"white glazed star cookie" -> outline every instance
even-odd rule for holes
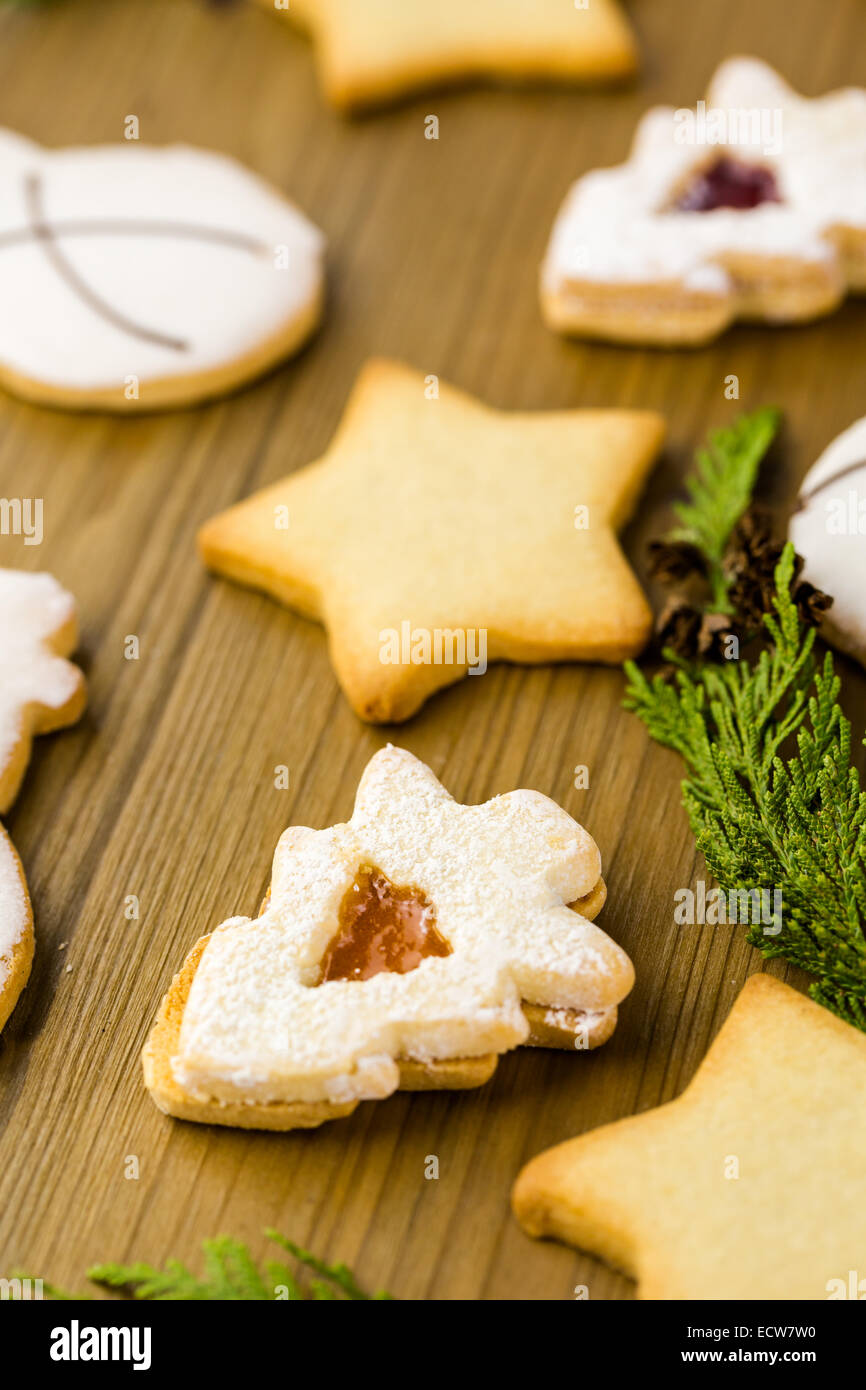
[[[32,911],[22,868],[17,855],[5,831],[0,825],[0,1031],[5,1024],[29,976],[33,957],[34,943]]]
[[[164,1001],[144,1054],[145,1081],[161,1109],[183,1118],[248,1127],[284,1129],[313,1126],[352,1110],[360,1100],[386,1097],[396,1090],[479,1085],[491,1075],[500,1053],[533,1040],[526,1007],[561,1041],[563,1028],[576,1049],[604,1040],[634,976],[626,953],[569,904],[595,893],[600,883],[599,851],[587,832],[544,795],[529,791],[512,792],[476,807],[457,804],[425,765],[405,751],[390,746],[375,755],[362,776],[351,821],[322,831],[287,829],[275,854],[271,897],[259,919],[230,919],[197,946]]]
[[[811,319],[835,309],[848,291],[866,291],[866,90],[849,88],[812,100],[798,96],[766,63],[741,57],[722,63],[698,112],[656,107],[641,120],[627,164],[586,174],[573,186],[556,221],[541,274],[542,308],[551,327],[565,332],[638,343],[701,344],[713,338],[737,318],[782,322]]]
[[[287,199],[229,157],[182,146],[158,148],[131,142],[112,146],[47,150],[11,132],[0,130],[0,384],[25,398],[49,405],[131,411],[187,404],[233,389],[295,351],[318,323],[323,291],[323,237]]]
[[[68,726],[79,719],[86,701],[86,686],[81,671],[64,658],[74,650],[78,637],[75,599],[50,576],[0,568],[0,815],[8,810],[16,796],[28,764],[33,737]]]
[[[833,440],[817,460],[803,482],[788,532],[797,552],[805,558],[804,578],[834,598],[833,606],[822,620],[822,635],[866,666],[866,417],[861,418]]]
[[[592,0],[591,4],[577,4],[570,0],[438,0],[434,6],[421,0],[260,0],[266,7],[310,31],[314,39],[322,84],[329,101],[340,109],[354,109],[383,103],[418,89],[477,77],[546,79],[597,82],[633,73],[637,58],[633,36],[616,0]]]

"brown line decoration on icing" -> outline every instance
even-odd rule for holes
[[[181,339],[170,337],[136,323],[115,309],[92,289],[66,258],[54,237],[53,230],[45,220],[42,199],[42,184],[39,175],[31,174],[25,178],[25,197],[34,237],[43,246],[46,256],[62,278],[95,313],[130,336],[181,352],[189,351],[189,343]]]
[[[849,475],[858,471],[866,465],[866,458],[845,466],[815,486],[809,491],[798,495],[794,512],[799,512],[811,501],[828,487]]]
[[[133,219],[81,219],[51,223],[50,230],[53,238],[100,236],[149,236],[210,242],[259,255],[269,250],[265,243],[245,234],[199,224],[164,221],[137,221]],[[41,238],[32,225],[0,233],[0,251]]]

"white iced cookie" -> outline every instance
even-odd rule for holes
[[[374,756],[362,776],[351,821],[326,830],[288,829],[276,850],[270,899],[258,920],[230,919],[197,947],[167,996],[144,1054],[145,1080],[161,1109],[184,1118],[277,1129],[310,1126],[351,1111],[361,1099],[382,1098],[398,1089],[477,1086],[493,1072],[499,1054],[526,1042],[549,1045],[544,1035],[532,1039],[532,1014],[550,1031],[566,1028],[574,1050],[605,1039],[634,977],[629,957],[602,931],[570,906],[600,887],[600,852],[587,832],[549,799],[535,791],[515,791],[478,806],[460,806],[427,767],[404,750],[388,747]]]
[[[789,528],[789,538],[805,561],[804,578],[833,597],[834,603],[822,622],[822,635],[866,666],[866,417],[862,418],[834,439],[817,460],[803,482]]]
[[[695,111],[654,108],[641,119],[628,161],[619,167],[591,172],[574,184],[555,223],[541,274],[542,307],[549,325],[560,331],[622,341],[686,345],[707,342],[738,318],[782,322],[810,319],[833,310],[848,291],[866,290],[866,90],[851,88],[810,100],[797,95],[772,68],[753,58],[724,61],[714,76],[707,98]]]
[[[75,601],[50,574],[0,569],[0,815],[8,810],[16,796],[28,764],[33,737],[68,726],[79,718],[87,701],[83,673],[65,658],[75,649],[78,634]]]
[[[5,1024],[30,974],[34,945],[32,912],[22,868],[12,843],[0,825],[0,1031]]]
[[[132,142],[112,146],[47,150],[13,133],[0,130],[0,383],[25,398],[49,405],[131,411],[184,405],[230,390],[267,369],[299,347],[319,321],[323,289],[323,236],[286,198],[229,157],[183,146],[151,147]]]

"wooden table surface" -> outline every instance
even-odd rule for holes
[[[594,1300],[632,1297],[631,1283],[586,1256],[525,1238],[508,1211],[510,1183],[529,1156],[562,1138],[675,1097],[689,1079],[747,975],[762,964],[737,927],[675,927],[672,894],[703,875],[680,803],[678,759],[649,743],[641,723],[621,710],[622,673],[593,667],[492,668],[483,681],[463,681],[398,730],[364,727],[339,694],[320,630],[260,596],[206,576],[195,555],[195,530],[206,517],[317,456],[328,442],[357,369],[370,353],[394,355],[503,407],[631,406],[659,408],[669,420],[669,443],[625,542],[639,569],[648,537],[659,532],[695,445],[739,410],[774,402],[785,409],[784,435],[762,480],[765,498],[784,507],[809,464],[832,436],[862,413],[864,303],[850,303],[830,319],[790,331],[740,327],[700,352],[648,351],[566,343],[543,328],[536,300],[536,271],[558,202],[577,173],[624,158],[635,120],[650,103],[693,104],[720,58],[745,51],[767,58],[808,95],[865,78],[866,12],[859,0],[632,0],[643,56],[639,81],[619,91],[468,89],[427,96],[353,123],[330,114],[317,91],[308,42],[255,6],[208,7],[193,0],[60,0],[43,8],[0,7],[0,122],[48,144],[118,141],[131,113],[147,142],[185,141],[230,152],[292,195],[329,236],[330,301],[322,330],[306,353],[243,393],[204,408],[134,420],[52,413],[0,396],[0,496],[43,496],[46,540],[40,549],[0,538],[0,564],[51,571],[78,596],[91,704],[80,727],[40,743],[8,827],[25,863],[37,917],[37,956],[30,983],[0,1042],[0,1273],[17,1266],[77,1289],[95,1260],[195,1258],[201,1238],[230,1232],[264,1254],[269,1224],[403,1298],[565,1299],[583,1282]],[[142,1087],[138,1055],[161,995],[195,938],[229,915],[256,912],[279,833],[290,822],[323,827],[349,815],[356,781],[369,756],[390,737],[423,758],[459,799],[477,801],[521,785],[545,791],[590,828],[602,850],[610,896],[600,922],[633,956],[638,979],[612,1042],[591,1056],[525,1051],[506,1057],[488,1087],[463,1094],[399,1095],[311,1133],[252,1134],[179,1123],[160,1116]],[[846,707],[863,727],[865,681],[842,659]],[[424,140],[424,115],[440,116],[439,142]],[[290,790],[274,789],[275,765],[289,765]],[[724,378],[739,376],[740,402],[725,400]],[[574,790],[575,765],[589,766],[590,789]],[[124,659],[124,638],[140,637],[140,660]],[[127,896],[140,898],[140,920],[125,919]],[[429,1154],[439,1156],[439,1181],[423,1176]],[[140,1178],[126,1178],[127,1156],[138,1156]]]

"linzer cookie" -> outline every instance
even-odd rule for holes
[[[30,974],[34,950],[33,917],[22,866],[9,838],[0,825],[0,1031],[5,1025]]]
[[[591,4],[575,4],[570,0],[440,0],[432,7],[415,0],[366,0],[361,4],[354,0],[260,0],[268,9],[310,31],[315,43],[321,81],[329,102],[343,110],[377,105],[424,87],[479,77],[598,82],[631,74],[637,65],[634,38],[616,0],[592,0]]]
[[[812,319],[835,309],[847,293],[866,291],[866,90],[850,88],[811,100],[798,96],[771,67],[754,59],[738,58],[722,63],[697,111],[655,108],[642,117],[627,164],[586,174],[572,187],[554,227],[541,275],[542,308],[549,324],[559,331],[627,342],[693,345],[708,342],[738,318],[783,323]]]
[[[233,389],[297,350],[318,323],[323,289],[323,237],[287,199],[228,157],[181,146],[155,148],[132,142],[111,146],[48,151],[9,131],[0,131],[0,384],[30,400],[49,405],[129,411],[184,405]]]
[[[866,1036],[775,978],[762,974],[750,977],[690,1086],[673,1102],[571,1139],[537,1156],[522,1170],[513,1192],[515,1215],[531,1235],[553,1237],[595,1253],[638,1280],[638,1298],[674,1300],[816,1300],[845,1297],[851,1270],[862,1269],[862,1252],[866,1246],[866,1208],[860,1198],[866,1154]]]
[[[788,532],[797,552],[805,558],[804,578],[833,597],[833,605],[822,621],[822,635],[866,666],[866,416],[849,427],[829,444],[803,481]]]
[[[79,636],[74,598],[51,576],[0,568],[0,815],[8,810],[16,796],[29,761],[33,737],[68,726],[79,719],[86,701],[85,681],[80,670],[65,658],[74,651]]]
[[[362,1099],[382,1099],[396,1091],[474,1087],[491,1077],[501,1053],[523,1044],[579,1049],[596,1047],[614,1031],[617,1006],[632,986],[633,970],[626,954],[589,920],[605,901],[598,848],[587,832],[549,799],[535,791],[515,791],[478,806],[461,806],[445,791],[429,768],[405,751],[389,746],[375,755],[362,776],[351,821],[322,831],[293,827],[285,832],[275,854],[271,891],[256,921],[235,917],[198,942],[164,999],[143,1055],[145,1081],[160,1109],[179,1118],[250,1128],[282,1130],[314,1126],[351,1112]]]
[[[390,361],[370,361],[361,372],[334,440],[323,458],[206,523],[199,536],[202,559],[217,572],[268,593],[327,627],[332,662],[340,683],[357,714],[373,722],[401,721],[412,715],[433,692],[466,676],[483,674],[489,661],[544,662],[581,660],[616,663],[639,652],[650,636],[652,620],[648,604],[615,538],[630,515],[662,442],[663,421],[651,411],[591,409],[525,413],[495,411],[451,387]]]

